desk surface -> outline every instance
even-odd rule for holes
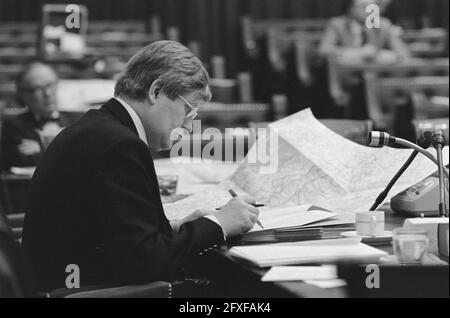
[[[222,289],[232,297],[263,297],[261,298],[294,297],[327,298],[338,298],[347,297],[347,293],[346,288],[337,288],[323,289],[301,282],[261,282],[261,277],[266,273],[267,269],[263,269],[244,264],[233,258],[228,253],[229,247],[225,246],[204,256],[199,257],[198,262],[194,262],[195,274],[205,276],[216,283],[218,287]],[[384,206],[386,213],[386,230],[390,231],[403,225],[405,218],[393,213],[388,206]],[[390,254],[393,254],[393,249],[391,244],[384,246],[378,246],[376,247]]]

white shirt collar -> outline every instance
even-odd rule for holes
[[[148,146],[148,142],[145,130],[143,125],[142,122],[137,114],[132,107],[131,107],[123,100],[117,97],[114,98],[121,103],[127,111],[131,118],[135,126],[138,133],[139,138]]]

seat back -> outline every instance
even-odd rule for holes
[[[433,131],[431,132],[441,131],[445,137],[447,145],[449,144],[449,119],[447,116],[446,118],[424,119],[417,120],[413,120],[412,123],[414,129],[416,140],[423,135],[425,131]]]
[[[36,296],[32,276],[29,267],[24,258],[20,249],[18,241],[14,237],[10,227],[2,211],[0,211],[0,298],[32,297]]]
[[[167,282],[159,281],[143,285],[129,286],[124,286],[108,288],[104,288],[89,290],[79,291],[67,294],[65,298],[172,298],[172,284]],[[55,295],[53,292],[53,296]]]
[[[372,121],[368,120],[356,120],[334,119],[321,119],[320,122],[336,133],[352,141],[363,145],[367,145],[367,137],[373,126]]]
[[[412,96],[413,118],[417,120],[423,119],[442,118],[449,117],[449,98],[440,96],[433,96],[431,97],[427,96],[423,93],[413,93]]]
[[[320,119],[319,121],[328,128],[341,136],[360,144],[365,145],[367,144],[367,137],[373,126],[372,122],[369,120],[357,120],[335,119]],[[250,122],[248,127],[257,131],[261,128],[266,128],[270,122]]]
[[[395,121],[395,117],[398,106],[405,106],[410,102],[411,96],[415,93],[422,93],[426,96],[449,96],[449,76],[424,76],[412,78],[377,78],[368,74],[366,77],[366,93],[367,97],[369,118],[373,120],[376,127],[387,131],[393,133]]]
[[[215,127],[223,132],[225,128],[243,127],[247,127],[248,122],[255,122],[264,121],[268,119],[270,115],[270,105],[259,103],[231,103],[227,104],[223,103],[214,103],[212,102],[200,110],[198,118],[202,121],[202,128]]]
[[[428,57],[443,56],[446,49],[448,36],[446,28],[426,28],[419,30],[406,30],[402,36],[403,41],[405,42],[413,56],[424,57]]]

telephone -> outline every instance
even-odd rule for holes
[[[394,212],[411,217],[418,217],[422,216],[429,217],[435,217],[439,215],[438,211],[439,195],[439,183],[438,172],[436,172],[431,175],[420,182],[398,194],[391,199],[391,207]],[[448,212],[449,206],[449,195],[448,188],[449,182],[447,178],[444,178],[446,185],[446,207]]]

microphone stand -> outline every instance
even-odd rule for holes
[[[375,211],[379,206],[383,202],[394,185],[398,180],[401,176],[411,164],[419,153],[418,151],[414,150],[413,152],[397,173],[395,175],[388,184],[386,188],[381,192],[370,209],[370,211]],[[417,144],[424,149],[428,149],[432,144],[432,138],[433,134],[429,131],[427,131],[417,140]]]
[[[371,206],[370,211],[375,211],[379,206],[385,199],[387,196],[389,192],[397,181],[410,165],[416,157],[418,153],[415,149],[408,159],[396,174],[391,180],[387,186],[379,195],[376,199],[373,205]]]
[[[441,187],[445,196],[445,191],[443,188],[443,174],[446,174],[448,180],[448,172],[443,168],[442,151],[442,147],[446,145],[445,138],[442,134],[438,134],[440,139],[436,141],[436,146],[440,148],[440,159],[438,153],[438,160],[435,159],[426,149],[430,147],[435,140],[431,132],[425,132],[423,137],[419,138],[417,145],[406,140],[399,138],[390,136],[386,133],[379,133],[376,135],[371,133],[369,136],[369,143],[373,146],[377,147],[394,143],[402,145],[409,148],[415,149],[408,159],[392,179],[384,190],[379,195],[369,210],[374,212],[385,199],[393,186],[410,165],[418,154],[420,152],[434,162],[440,168],[442,179]],[[444,198],[444,216],[446,211],[445,206],[445,197]],[[373,145],[372,144],[372,140],[376,141]],[[438,164],[440,160],[441,165]]]
[[[432,139],[432,143],[436,150],[437,154],[438,169],[439,183],[440,203],[439,201],[439,213],[440,217],[449,217],[446,209],[445,191],[444,184],[445,184],[444,179],[444,171],[445,171],[443,163],[442,153],[442,149],[446,143],[445,138],[440,132],[435,134],[434,134]]]

